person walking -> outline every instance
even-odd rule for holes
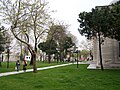
[[[25,60],[23,60],[23,71],[26,72],[27,61]]]
[[[18,59],[16,62],[16,68],[18,72],[20,68],[20,63]]]

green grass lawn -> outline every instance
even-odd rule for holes
[[[6,72],[15,71],[15,68],[16,64],[15,63],[17,62],[9,62],[9,68],[7,68],[7,62],[2,62],[1,65],[2,63],[2,67],[0,67],[0,73]],[[54,62],[49,63],[47,62],[37,61],[36,66],[37,64],[37,68],[49,66],[61,64],[63,64],[63,62],[58,62],[60,63]],[[28,66],[27,64],[27,69],[30,69],[34,67],[28,64],[31,62],[27,62]],[[20,70],[24,69],[23,68],[23,65],[21,60],[20,65]],[[65,63],[67,63],[66,61]]]
[[[51,69],[46,70],[38,71],[38,73],[28,72],[30,73],[24,73],[16,75],[7,76],[3,77],[0,77],[0,90],[120,90],[120,70],[103,70],[105,71],[97,70],[87,70],[87,65],[79,65],[79,67],[77,70],[76,65],[71,65],[69,66],[62,67]]]

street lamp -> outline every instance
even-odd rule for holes
[[[78,69],[78,64],[79,54],[80,50],[78,50],[78,47],[74,46],[74,53],[78,54],[77,55],[77,67]],[[76,49],[77,49],[77,50],[76,51]]]

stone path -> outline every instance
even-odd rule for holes
[[[97,69],[96,66],[97,68],[96,63],[97,62],[92,61],[88,64],[90,65],[86,68],[89,69]]]
[[[42,70],[54,68],[59,67],[65,66],[73,64],[77,64],[78,63],[76,62],[74,63],[64,64],[51,66],[39,68],[36,69],[38,70]],[[24,72],[23,70],[18,71],[20,72],[15,71],[11,72],[0,73],[0,77],[5,76],[17,74],[21,73],[25,73]],[[89,69],[96,69],[96,64],[95,63],[87,62],[79,62],[78,64],[88,64],[90,65],[86,68]],[[32,72],[34,70],[32,69],[27,69],[26,72]]]
[[[64,64],[52,66],[45,67],[39,68],[36,69],[38,70],[42,70],[54,68],[59,67],[70,65],[73,63],[68,63],[70,64]],[[23,70],[18,71],[20,72],[15,71],[11,72],[0,73],[0,77],[5,76],[17,74],[21,73],[25,73],[24,72]],[[34,69],[30,69],[26,70],[26,72],[32,72],[33,70]]]
[[[96,69],[96,64],[91,64],[86,68],[89,69]]]

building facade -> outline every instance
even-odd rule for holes
[[[105,39],[101,46],[102,48],[102,56],[103,64],[104,68],[120,68],[120,42],[114,39],[106,38]],[[98,67],[100,67],[100,63],[99,48],[99,44],[98,39],[94,39],[93,42],[93,60],[96,64],[96,67],[100,68]]]
[[[104,41],[101,46],[102,52],[102,59],[103,67],[106,68],[120,68],[120,41],[114,40],[116,39],[105,38]],[[94,38],[93,41],[93,61],[95,62],[96,66],[96,67],[100,68],[100,63],[99,48],[99,43],[97,38]],[[113,0],[110,4],[110,5],[115,3],[120,0]]]

